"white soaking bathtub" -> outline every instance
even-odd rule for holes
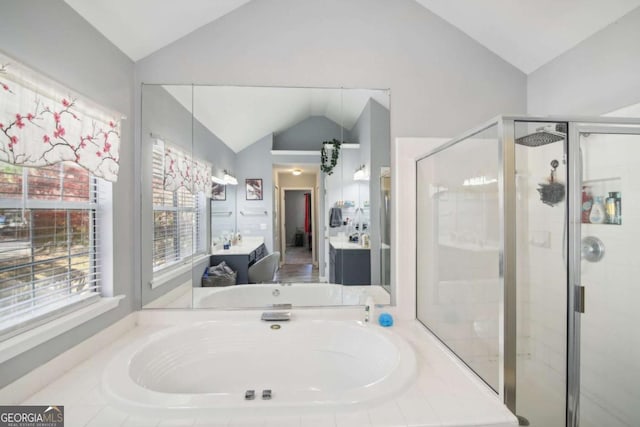
[[[389,399],[404,389],[416,374],[416,360],[412,349],[402,338],[378,326],[355,321],[297,320],[287,322],[237,321],[210,321],[175,327],[141,338],[125,348],[105,366],[102,381],[103,390],[111,403],[128,411],[179,416],[191,416],[195,414],[272,413],[296,411],[305,412],[345,409]],[[272,390],[272,400],[261,400],[263,389]],[[246,390],[255,390],[256,400],[245,400]]]
[[[265,307],[274,304],[288,303],[296,307],[312,306],[361,305],[365,303],[368,296],[372,296],[376,304],[390,304],[390,295],[380,286],[345,286],[337,284],[317,283],[289,283],[285,284],[253,284],[214,288],[215,287],[199,287],[193,288],[193,308],[200,308]]]

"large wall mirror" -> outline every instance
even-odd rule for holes
[[[390,303],[390,123],[389,90],[175,85],[142,85],[141,161],[142,211],[141,295],[144,308],[261,308],[281,304],[304,306],[359,305],[371,298],[378,304]]]

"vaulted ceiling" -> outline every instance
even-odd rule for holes
[[[192,112],[195,118],[212,132],[236,153],[269,134],[281,132],[310,117],[323,116],[349,130],[354,126],[369,100],[373,99],[384,107],[389,108],[389,93],[383,90],[306,88],[252,87],[230,86],[195,86],[192,93],[192,87],[183,85],[177,86],[165,85],[164,87],[183,107]]]
[[[528,74],[610,24],[640,5],[639,0],[415,0],[420,4],[465,33],[522,71]],[[91,0],[64,0],[75,10],[134,61],[138,60],[175,41],[253,0]]]
[[[431,11],[459,29],[525,73],[528,74],[565,52],[617,20],[640,5],[640,0],[451,0],[416,0]]]
[[[414,0],[526,74],[530,73],[617,20],[640,5],[639,0]],[[349,129],[357,119],[369,98],[355,94],[341,98],[339,89],[334,92],[304,89],[287,91],[265,88],[232,88],[214,87],[200,88],[192,104],[190,87],[167,87],[168,91],[186,108],[193,108],[195,117],[228,145],[237,152],[271,132],[277,133],[311,116],[321,115]],[[64,0],[107,38],[135,62],[227,14],[256,0]],[[378,102],[388,107],[388,98],[380,94]]]
[[[249,0],[90,0],[64,0],[69,5],[122,51],[134,61],[141,59],[192,32],[198,28],[211,22],[251,1]]]

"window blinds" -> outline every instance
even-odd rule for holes
[[[27,320],[88,299],[98,297],[100,289],[100,260],[98,236],[96,229],[99,212],[96,180],[84,169],[76,165],[66,163],[40,168],[28,168],[0,162],[0,329],[3,334],[17,328]]]
[[[206,252],[206,237],[204,215],[206,207],[206,197],[200,186],[188,181],[189,177],[202,176],[207,176],[207,167],[210,182],[210,166],[201,161],[193,159],[182,151],[160,140],[156,140],[153,146],[152,163],[152,197],[154,221],[153,258],[153,270],[157,271],[186,260],[197,253]]]

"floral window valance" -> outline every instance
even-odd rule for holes
[[[5,56],[0,53],[0,161],[27,167],[38,167],[56,164],[62,162],[72,162],[88,170],[92,175],[113,182],[117,180],[119,158],[120,132],[120,114],[105,109],[72,93],[49,79]]]
[[[182,187],[195,194],[199,192],[207,193],[211,187],[211,165],[199,159],[193,157],[178,148],[164,142],[164,189],[170,191],[175,191]]]

